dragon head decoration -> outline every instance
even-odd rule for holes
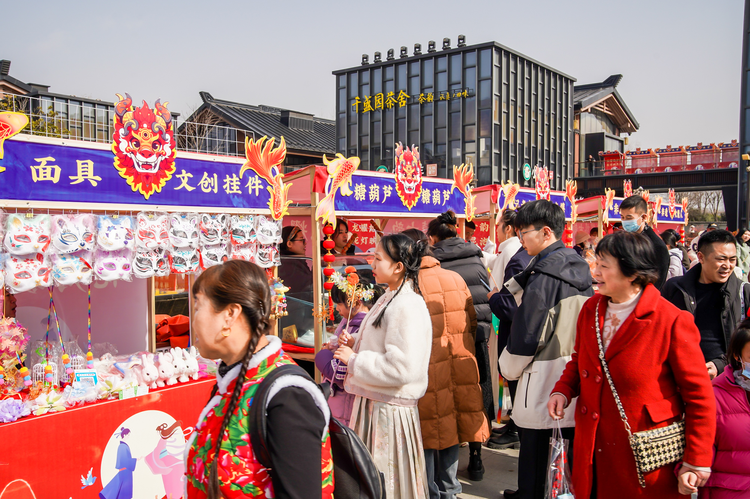
[[[412,145],[411,151],[408,146],[405,151],[401,142],[400,142],[396,144],[395,155],[395,178],[396,190],[404,205],[410,211],[416,204],[419,200],[422,188],[422,174],[420,161],[418,147]]]
[[[623,185],[623,195],[625,198],[629,197],[633,195],[632,182],[631,180],[624,180]]]
[[[537,166],[534,170],[536,199],[541,199],[550,200],[551,196],[549,171],[547,167],[541,167]]]
[[[668,203],[670,217],[673,218],[675,217],[677,209],[676,208],[676,194],[674,189],[670,189],[669,192],[669,205]]]
[[[577,219],[577,208],[576,204],[575,197],[577,193],[577,182],[574,180],[566,180],[566,198],[570,201],[571,207],[571,223],[575,223]]]
[[[167,108],[167,103],[161,104],[160,100],[156,100],[154,110],[144,101],[141,108],[132,105],[132,98],[126,93],[126,97],[116,94],[119,99],[115,106],[113,139],[112,150],[115,156],[114,166],[135,192],[139,192],[147,199],[155,192],[160,192],[162,188],[175,172],[175,157],[176,153],[173,124],[171,114]]]
[[[466,221],[472,221],[476,210],[474,203],[476,196],[472,196],[472,190],[471,183],[474,177],[473,166],[472,164],[463,164],[458,167],[454,166],[454,181],[451,187],[451,193],[456,187],[465,196],[465,209]]]

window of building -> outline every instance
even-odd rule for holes
[[[480,78],[490,78],[492,69],[491,50],[489,49],[485,49],[480,51],[479,62],[479,72]]]
[[[420,108],[419,104],[410,104],[409,107],[409,119],[408,117],[409,125],[409,131],[419,130],[420,118]]]
[[[436,131],[436,140],[439,146],[440,145],[446,145],[447,141],[447,135],[446,128],[437,128]]]
[[[363,70],[361,73],[361,82],[364,84],[369,84],[370,82],[370,71],[368,70]]]
[[[456,166],[460,165],[462,161],[462,157],[461,144],[460,139],[455,141],[451,141],[450,144],[451,165]]]
[[[483,80],[479,82],[479,108],[486,108],[490,107],[492,100],[493,94],[492,89],[491,80]]]
[[[464,99],[464,117],[463,122],[465,125],[470,124],[476,124],[476,98],[474,97]],[[456,101],[459,105],[459,110],[461,101],[457,99]]]
[[[434,61],[430,59],[422,60],[422,84],[425,89],[433,86],[434,78]],[[426,93],[429,90],[425,90]]]
[[[491,136],[492,130],[492,123],[491,110],[487,109],[479,110],[479,122],[478,120],[479,128],[479,135],[482,137],[487,137]]]
[[[450,139],[460,139],[461,135],[461,121],[459,112],[450,113],[450,119],[449,117],[450,125],[448,131]]]
[[[476,65],[476,52],[472,51],[469,51],[464,53],[464,61],[465,67],[472,67]]]
[[[450,83],[460,83],[462,74],[462,56],[459,52],[458,54],[452,54],[450,57]]]
[[[446,91],[448,88],[448,84],[447,73],[443,72],[437,74],[437,81],[436,92],[438,93]]]
[[[391,65],[385,67],[385,79],[388,80],[393,80],[394,78],[394,67],[395,66]]]
[[[432,116],[423,116],[422,119],[422,141],[431,141],[433,134],[433,120]]]
[[[447,56],[437,57],[437,71],[446,71],[447,69]]]
[[[463,87],[469,88],[476,89],[476,68],[472,67],[464,70],[464,76]]]

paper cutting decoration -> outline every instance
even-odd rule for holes
[[[541,167],[537,166],[534,169],[536,199],[544,199],[549,201],[551,198],[551,192],[549,180],[550,180],[550,173],[547,167]]]
[[[273,137],[263,146],[268,137],[264,136],[257,141],[253,141],[250,137],[246,137],[246,156],[247,160],[240,169],[239,175],[241,179],[245,171],[252,170],[261,178],[269,183],[267,190],[271,193],[268,205],[274,220],[280,220],[288,213],[287,209],[292,201],[287,199],[288,191],[292,184],[284,185],[283,180],[284,175],[281,171],[281,167],[286,155],[286,147],[284,137],[282,136],[278,148],[272,149],[275,141]]]
[[[574,180],[566,180],[566,196],[570,202],[571,206],[571,224],[575,223],[577,219],[577,207],[575,197],[577,193],[577,182]]]
[[[3,159],[4,153],[4,141],[9,138],[19,133],[29,123],[29,119],[25,114],[21,113],[6,111],[0,112],[0,159]],[[6,169],[0,166],[0,173]]]
[[[422,186],[422,169],[419,157],[418,147],[412,145],[411,151],[408,146],[405,151],[401,142],[400,142],[396,144],[395,153],[395,182],[397,192],[404,205],[410,211],[417,203],[420,197]]]
[[[465,196],[465,211],[466,221],[472,221],[476,210],[474,203],[476,196],[472,196],[472,192],[471,181],[472,183],[474,173],[472,164],[463,164],[457,167],[454,165],[453,169],[454,177],[454,181],[451,187],[451,193],[455,187]]]
[[[125,179],[134,192],[139,192],[147,200],[154,192],[159,192],[175,172],[175,159],[176,151],[172,118],[166,103],[162,104],[157,99],[154,110],[150,109],[144,100],[141,108],[132,105],[131,97],[126,92],[126,97],[116,94],[119,99],[115,106],[113,139],[112,150],[115,156],[114,165],[121,177]]]
[[[674,218],[676,213],[676,197],[675,190],[673,189],[669,189],[669,213],[671,218]]]
[[[323,219],[324,223],[336,223],[335,202],[336,193],[340,188],[342,196],[350,196],[354,193],[351,188],[353,175],[360,165],[360,158],[355,156],[347,158],[340,153],[336,153],[335,159],[329,161],[325,155],[323,157],[324,164],[326,165],[329,176],[325,186],[326,196],[320,201],[316,210],[316,220]]]
[[[607,188],[605,190],[605,195],[602,199],[602,223],[606,226],[609,222],[609,210],[612,208],[615,195],[615,190]]]
[[[623,184],[623,195],[625,198],[629,197],[633,195],[632,182],[631,180],[624,180]]]

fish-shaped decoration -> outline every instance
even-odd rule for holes
[[[574,180],[566,180],[566,198],[570,201],[571,207],[571,224],[575,223],[577,219],[577,207],[575,197],[577,193],[577,182]]]
[[[350,196],[354,193],[351,188],[353,175],[360,165],[360,158],[355,156],[347,158],[338,152],[333,160],[328,160],[324,154],[323,161],[327,168],[328,175],[328,179],[326,183],[325,197],[320,201],[316,210],[316,220],[323,219],[324,223],[329,223],[335,225],[336,221],[335,204],[335,197],[339,188],[343,196]]]
[[[512,183],[509,179],[505,184],[502,185],[502,190],[504,195],[503,204],[499,212],[498,216],[501,216],[503,211],[506,209],[510,209],[512,210],[517,208],[516,197],[520,189],[520,185],[516,183]]]
[[[608,212],[611,208],[613,204],[615,193],[614,189],[605,188],[605,195],[602,199],[602,220],[603,224],[607,225],[609,223]]]
[[[284,174],[280,170],[286,155],[286,146],[284,137],[282,136],[278,147],[273,149],[275,140],[273,136],[266,144],[267,136],[264,136],[256,141],[246,136],[246,156],[247,160],[240,169],[239,175],[240,179],[247,170],[252,170],[261,178],[269,184],[268,190],[270,197],[268,205],[274,220],[279,220],[288,214],[288,207],[292,201],[287,199],[288,191],[292,184],[285,185],[283,181]]]
[[[453,169],[454,177],[454,181],[451,187],[451,193],[456,187],[465,196],[465,211],[466,221],[472,221],[476,210],[474,203],[476,196],[472,196],[472,190],[471,183],[474,177],[473,164],[462,164],[458,167],[454,165]]]

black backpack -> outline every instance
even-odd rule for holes
[[[377,469],[367,448],[354,431],[331,416],[329,424],[329,433],[334,467],[335,499],[385,499],[385,484],[384,475]],[[287,375],[293,375],[312,380],[307,372],[296,364],[289,364],[278,367],[269,373],[260,384],[254,396],[249,415],[251,432],[250,436],[253,450],[259,462],[269,470],[273,469],[266,439],[267,431],[265,406],[267,406],[269,389],[278,378]],[[326,398],[329,396],[328,384],[318,385]]]

